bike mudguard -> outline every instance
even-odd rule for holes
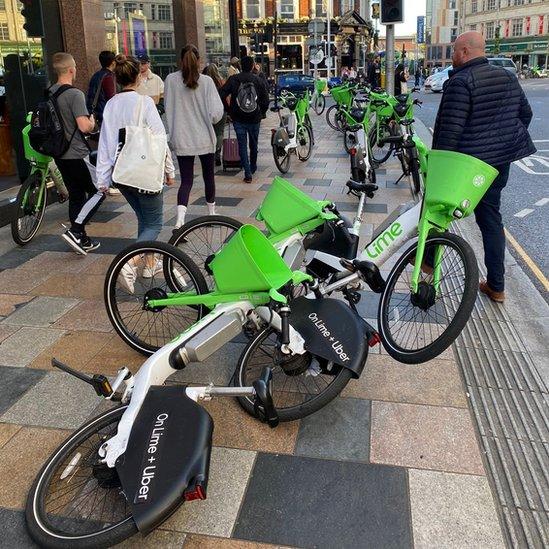
[[[208,478],[213,428],[212,418],[205,410],[186,395],[186,386],[151,386],[133,426],[125,453],[117,461],[116,468],[136,525],[143,534],[149,533],[172,514],[184,502],[184,492],[197,489],[205,496]]]
[[[309,299],[301,297],[291,301],[290,325],[305,339],[305,348],[312,354],[334,362],[348,369],[358,378],[363,370],[368,354],[368,335],[373,329],[343,301],[328,298],[320,299]]]

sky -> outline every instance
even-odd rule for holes
[[[396,36],[407,36],[416,33],[417,16],[425,15],[426,8],[425,4],[426,4],[425,0],[404,0],[404,9],[405,23],[399,24],[395,26]],[[385,26],[380,24],[380,35],[385,37]]]

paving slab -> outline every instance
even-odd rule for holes
[[[55,323],[55,327],[72,331],[78,331],[83,329],[101,332],[112,332],[113,328],[108,318],[105,308],[104,302],[98,299],[96,300],[84,300],[63,316]]]
[[[68,297],[86,299],[102,299],[103,295],[105,279],[105,275],[90,275],[81,273],[73,274],[66,274],[56,274],[51,276],[43,282],[31,290],[31,294],[40,295]]]
[[[186,503],[164,523],[163,528],[171,530],[226,537],[230,537],[246,488],[256,455],[254,452],[224,448],[213,448],[210,467],[210,474],[208,484],[208,499]]]
[[[259,454],[251,476],[246,496],[233,533],[233,537],[275,544],[303,547],[327,548],[344,547],[376,547],[405,549],[412,546],[406,472],[401,468],[270,454]]]
[[[363,461],[368,461],[369,456],[370,428],[370,401],[351,398],[337,398],[317,412],[301,420],[296,447],[296,455],[340,460]]]
[[[8,443],[0,449],[0,474],[3,480],[0,486],[0,507],[15,509],[23,509],[31,485],[44,462],[68,435],[68,431],[24,427],[15,434]]]
[[[0,414],[6,411],[17,402],[19,398],[44,378],[45,372],[30,368],[8,367],[2,367],[1,373],[2,377],[2,387],[0,391]]]
[[[187,546],[185,542],[187,537],[185,533],[157,529],[146,536],[144,536],[139,533],[125,541],[113,547],[117,549],[156,549],[160,548],[165,549],[180,549],[184,546]]]
[[[63,372],[49,372],[0,417],[0,420],[5,422],[63,429],[74,429],[81,425],[98,403],[99,399],[91,386]]]
[[[415,549],[459,549],[467,547],[477,547],[485,549],[501,549],[505,548],[493,499],[487,479],[483,477],[410,469],[409,480],[414,545]]]
[[[48,327],[79,303],[79,299],[45,296],[40,296],[21,306],[4,320],[3,323],[12,325],[27,326]]]
[[[443,471],[484,475],[484,470],[469,412],[464,409],[373,401],[372,408],[370,461],[377,463],[382,463],[406,467],[430,469]]]
[[[38,547],[29,536],[27,531],[23,512],[4,508],[0,508],[0,532],[1,546],[10,549],[34,549]]]
[[[54,343],[63,335],[64,331],[59,329],[35,327],[23,327],[5,339],[0,345],[0,365],[5,366],[17,366],[22,367],[26,366],[45,349]]]
[[[454,361],[435,359],[423,364],[404,364],[398,362],[388,355],[369,354],[362,376],[356,380],[351,380],[342,393],[342,396],[376,400],[429,405],[467,408],[467,404],[458,367]]]
[[[13,326],[5,325],[0,323],[0,343],[1,343],[10,336],[20,329],[21,328],[17,326]]]
[[[7,316],[11,314],[23,305],[32,299],[33,299],[33,296],[26,295],[10,294],[0,294],[0,317]]]
[[[21,426],[7,423],[0,423],[0,448],[7,444],[10,440],[21,428]]]
[[[231,539],[191,534],[186,537],[184,549],[270,549],[274,547],[273,545],[236,539]]]

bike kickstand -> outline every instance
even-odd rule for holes
[[[402,173],[398,179],[394,183],[394,185],[397,185],[402,179],[404,177],[408,174],[404,173],[406,172],[402,172]]]

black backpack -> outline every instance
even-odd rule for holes
[[[243,113],[250,114],[256,112],[258,108],[258,103],[257,101],[258,97],[256,88],[253,82],[242,82],[237,92],[236,102],[239,108]]]
[[[56,158],[62,157],[68,149],[78,127],[77,125],[69,141],[65,134],[65,130],[58,106],[57,99],[62,93],[74,87],[69,85],[62,85],[56,92],[52,94],[46,89],[46,99],[39,103],[33,113],[31,119],[31,128],[29,131],[29,140],[33,149],[42,154]]]

